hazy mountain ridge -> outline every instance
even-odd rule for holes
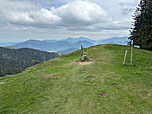
[[[107,39],[104,40],[99,43],[101,44],[114,44],[127,45],[127,44],[129,41],[128,37],[126,36],[124,37],[115,37]]]
[[[78,42],[81,41],[87,41],[94,44],[96,41],[97,40],[92,40],[88,38],[84,37],[80,37],[78,38],[70,38],[64,39],[61,41],[66,41],[72,43]]]
[[[17,42],[8,42],[6,43],[0,43],[1,48],[2,47],[9,46],[17,44]]]
[[[127,45],[128,41],[129,41],[127,36],[123,37],[116,37],[110,38],[103,40],[94,40],[84,37],[74,38],[70,38],[59,40],[42,40],[44,41],[36,40],[29,40],[24,42],[18,43],[14,45],[10,46],[13,47],[11,46],[18,48],[31,48],[40,50],[45,51],[52,52],[56,52],[69,53],[78,49],[80,49],[80,46],[83,45],[83,47],[87,48],[88,47],[99,44],[116,44]]]
[[[86,38],[87,39],[82,38],[84,39],[80,38],[79,39],[73,38],[74,39],[70,38],[69,39],[65,39],[57,41],[58,40],[46,40],[42,41],[36,40],[29,40],[25,42],[19,43],[15,45],[13,45],[14,47],[21,48],[31,48],[45,51],[49,51],[60,52],[65,51],[71,49],[79,49],[82,44],[85,47],[89,47],[95,45],[91,42],[94,41]]]

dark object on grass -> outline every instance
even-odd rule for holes
[[[97,77],[95,76],[88,76],[89,79],[95,79]]]
[[[106,96],[106,91],[105,93],[104,91],[100,93],[100,96]]]

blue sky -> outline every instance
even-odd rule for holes
[[[120,37],[129,35],[129,29],[131,28],[132,16],[140,0],[0,0],[0,42],[20,41],[24,41],[30,39],[44,40],[47,39],[60,39],[70,37],[77,37],[84,36],[93,39],[97,39],[108,38],[118,36]]]

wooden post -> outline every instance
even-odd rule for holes
[[[82,44],[81,46],[81,60],[83,60],[83,56],[84,50]]]
[[[133,61],[133,39],[131,42],[131,54],[130,61],[130,65],[132,65]]]
[[[125,65],[126,63],[127,53],[128,51],[126,49],[125,53],[124,62],[123,64]]]
[[[87,58],[88,56],[88,48],[87,50]]]

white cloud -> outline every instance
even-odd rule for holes
[[[11,1],[7,0],[3,2],[1,1],[3,0],[0,0],[0,10],[1,16],[7,20],[5,21],[11,22],[9,23],[20,24],[26,25],[33,24],[47,24],[58,23],[56,22],[60,21],[60,17],[59,17],[55,15],[50,11],[46,9],[39,7],[31,2],[21,1]]]
[[[131,26],[131,16],[139,0],[119,0],[115,1],[111,0],[57,0],[53,1],[49,0],[0,0],[0,32],[1,38],[4,37],[9,37],[11,36],[15,38],[18,37],[18,39],[21,37],[28,38],[30,37],[41,38],[43,39],[44,37],[49,38],[53,37],[54,38],[63,38],[63,37],[84,35],[93,38],[100,38],[116,36],[122,36],[128,34],[128,30]]]
[[[68,24],[73,24],[77,23],[75,24],[81,23],[81,24],[85,23],[89,24],[103,22],[108,21],[108,17],[106,12],[98,5],[97,4],[86,1],[73,1],[75,2],[71,2],[58,8],[51,8],[51,11],[55,13],[57,15],[62,18],[63,22],[67,23]]]
[[[48,28],[48,24],[51,25],[57,25],[59,26],[64,25],[71,26],[71,24],[76,24],[87,25],[104,22],[109,20],[107,19],[109,19],[106,12],[98,5],[97,4],[85,1],[77,1],[71,2],[58,8],[52,7],[50,10],[42,8],[34,4],[31,3],[33,2],[19,1],[16,2],[7,0],[3,3],[0,1],[0,3],[2,3],[0,6],[0,12],[1,14],[8,22],[16,24],[26,25],[40,26],[36,24],[42,24],[47,26]]]

